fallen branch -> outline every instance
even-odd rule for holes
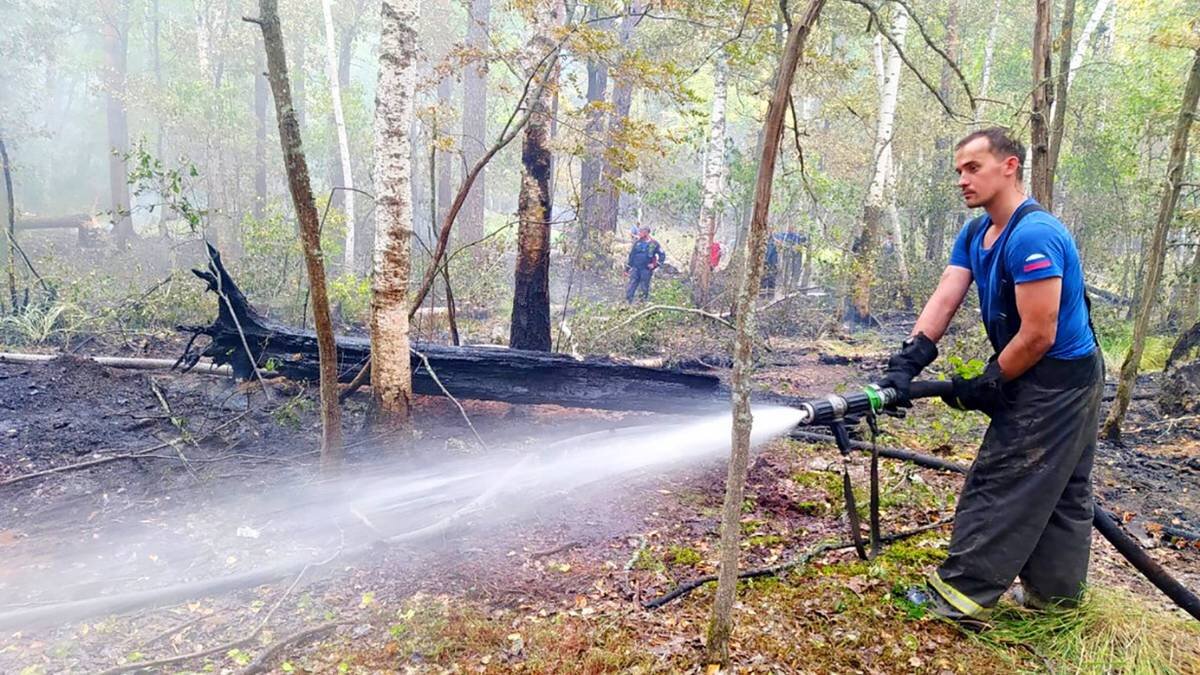
[[[343,402],[352,395],[370,379],[371,367],[370,357],[366,361],[356,375],[338,395],[339,403]]]
[[[0,352],[0,363],[19,364],[36,364],[49,362],[65,357],[74,359],[91,361],[103,366],[120,369],[139,370],[169,370],[175,365],[176,361],[169,359],[141,358],[97,356],[69,356],[58,354],[35,354]],[[204,359],[193,370],[202,374],[231,376],[234,372],[229,365],[217,365],[209,359]]]
[[[641,309],[620,323],[603,331],[591,340],[595,342],[623,327],[650,313],[658,311],[674,311],[699,315],[717,322],[730,329],[735,329],[734,325],[720,315],[714,314],[700,309],[666,305],[659,305],[655,304]]]
[[[827,552],[854,548],[855,544],[851,542],[834,542],[820,545],[800,556],[772,566],[739,572],[738,579],[758,578],[777,575],[782,572],[806,565],[814,558]],[[682,584],[666,594],[642,603],[643,609],[656,609],[704,585],[718,580],[717,575],[708,575]],[[926,525],[906,531],[880,537],[880,543],[890,543],[941,527],[952,522],[954,518],[948,517]]]
[[[34,472],[10,478],[0,482],[0,488],[17,483],[54,474],[84,469],[116,461],[128,459],[179,459],[175,457],[151,454],[169,447],[173,447],[178,443],[185,442],[184,436],[132,452],[106,456],[95,459]],[[251,411],[246,411],[193,439],[198,440],[211,436],[245,417]]]
[[[433,369],[427,356],[423,353],[410,346],[410,351],[415,355],[419,357],[425,369],[446,398],[450,399],[455,405],[479,444],[484,450],[488,450],[488,446],[483,440],[477,431],[459,400],[452,395],[448,391]]]
[[[536,551],[530,554],[530,559],[537,559],[564,552],[580,547],[582,544],[577,541],[571,541],[546,550]]]

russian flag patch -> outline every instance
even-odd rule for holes
[[[1034,253],[1027,257],[1024,262],[1023,272],[1028,273],[1047,268],[1052,267],[1052,261],[1046,255],[1039,253]]]

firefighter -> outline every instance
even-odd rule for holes
[[[936,614],[975,627],[1018,576],[1022,584],[1014,594],[1027,607],[1077,603],[1087,576],[1093,508],[1090,477],[1097,440],[1098,411],[1103,387],[1103,363],[1092,325],[1081,264],[1075,242],[1061,222],[1024,194],[1022,177],[1023,145],[998,127],[972,132],[957,144],[954,158],[959,187],[968,208],[982,207],[985,212],[962,227],[938,286],[921,313],[910,336],[890,360],[881,383],[907,395],[912,379],[937,357],[937,346],[974,280],[986,331],[995,351],[982,374],[973,378],[953,377],[953,394],[942,399],[955,409],[983,411],[991,420],[959,497],[947,559],[929,575],[927,585],[909,590],[908,599]]]
[[[635,292],[640,291],[640,296],[643,301],[648,299],[651,279],[655,269],[665,262],[666,255],[659,243],[650,236],[650,230],[648,226],[643,225],[638,228],[638,236],[633,242],[626,266],[626,272],[629,278],[626,294],[627,303],[633,303]]]

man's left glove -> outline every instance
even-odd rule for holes
[[[881,388],[893,388],[898,394],[897,404],[903,405],[908,403],[912,379],[937,358],[938,351],[935,343],[922,333],[918,333],[903,341],[901,349],[890,358],[883,376],[877,383]]]
[[[978,410],[992,416],[1005,405],[1002,374],[997,360],[991,360],[981,375],[967,380],[959,375],[952,378],[953,391],[951,395],[941,398],[950,407],[965,411]]]

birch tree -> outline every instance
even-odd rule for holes
[[[371,354],[372,409],[375,421],[385,427],[400,428],[407,425],[412,395],[409,335],[409,307],[408,293],[413,215],[412,194],[411,138],[415,91],[418,5],[417,0],[383,0],[381,11],[380,63],[376,92],[375,129],[376,231],[373,261],[371,305]]]
[[[1111,407],[1102,431],[1103,436],[1114,440],[1119,438],[1144,350],[1146,337],[1158,294],[1163,271],[1167,240],[1183,183],[1183,173],[1187,158],[1189,132],[1197,112],[1197,104],[1200,99],[1200,49],[1196,49],[1171,141],[1170,154],[1150,250],[1146,262],[1145,278],[1140,286],[1138,309],[1134,325],[1132,340],[1121,367],[1115,401]]]
[[[857,253],[852,287],[849,320],[852,325],[866,326],[871,322],[870,299],[872,283],[876,275],[876,265],[887,204],[887,189],[893,161],[892,145],[899,91],[899,81],[902,62],[899,52],[892,45],[883,46],[883,37],[875,35],[876,69],[880,94],[880,100],[873,151],[873,170],[864,205],[862,230],[857,242]],[[908,14],[898,6],[890,31],[897,43],[902,44],[908,27]]]
[[[276,0],[259,0],[260,18],[250,20],[261,28],[267,63],[268,77],[274,100],[279,135],[290,191],[298,220],[311,296],[314,327],[317,334],[320,377],[320,393],[322,426],[321,467],[327,473],[335,471],[340,467],[343,455],[340,411],[337,384],[337,353],[327,294],[324,260],[320,245],[319,219],[312,191],[298,122],[293,104],[285,51]]]
[[[349,145],[341,96],[341,87],[339,71],[339,58],[332,12],[332,0],[322,0],[326,54],[326,71],[329,82],[334,122],[338,143],[343,185],[333,187],[345,187],[343,204],[346,221],[344,243],[344,269],[349,273],[354,273],[356,223],[355,214],[355,196]]]
[[[714,61],[714,89],[707,141],[703,164],[703,177],[701,206],[696,241],[691,260],[691,277],[696,283],[693,301],[701,307],[708,299],[710,280],[709,252],[720,224],[721,208],[720,201],[724,192],[727,172],[725,160],[726,128],[727,63],[723,53],[718,53]]]
[[[708,630],[705,659],[708,664],[730,665],[729,642],[732,632],[732,612],[738,576],[740,521],[748,463],[752,422],[749,400],[753,367],[753,348],[755,341],[755,304],[762,276],[769,234],[768,219],[775,167],[793,80],[807,40],[822,10],[825,0],[810,0],[801,20],[792,23],[775,78],[774,88],[763,127],[763,140],[756,181],[748,244],[747,264],[743,266],[737,299],[735,334],[733,350],[731,455],[727,475],[721,520],[718,583]]]

